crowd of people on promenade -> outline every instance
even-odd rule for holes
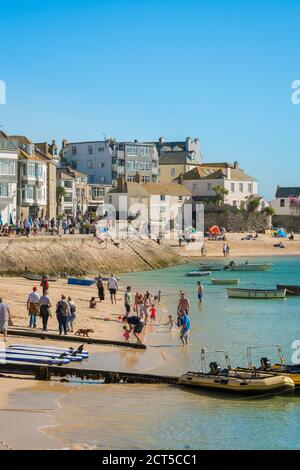
[[[49,319],[55,315],[59,335],[66,335],[74,332],[76,317],[77,319],[77,307],[75,301],[69,296],[62,294],[57,302],[53,303],[49,293],[49,282],[48,278],[45,274],[41,279],[40,286],[41,293],[38,287],[34,286],[28,295],[26,305],[28,317],[28,327],[33,329],[37,328],[38,321],[41,320],[41,324],[42,332],[47,332]],[[138,343],[142,343],[141,335],[145,327],[149,324],[158,325],[157,321],[158,313],[161,303],[162,293],[159,289],[158,294],[154,295],[148,290],[145,292],[138,291],[134,294],[130,285],[124,291],[124,312],[118,318],[122,324],[123,338],[124,342],[129,342],[132,334]],[[167,322],[162,324],[169,327],[170,331],[174,329],[179,330],[179,335],[183,345],[186,346],[189,344],[189,336],[191,328],[190,312],[191,306],[190,301],[184,292],[180,291],[176,320],[169,314]],[[97,279],[97,286],[99,303],[104,302],[107,292],[112,305],[117,305],[117,293],[120,292],[117,278],[112,273],[109,278],[102,279],[101,275]],[[0,331],[4,336],[6,341],[9,322],[11,318],[11,314],[8,306],[0,297]],[[203,287],[201,282],[197,282],[197,289],[198,302],[201,303],[203,296]],[[93,296],[89,302],[89,308],[93,309],[97,308],[97,303],[96,296]]]
[[[84,215],[75,217],[71,215],[65,215],[57,218],[43,217],[39,217],[33,218],[33,217],[17,219],[15,223],[12,222],[3,224],[0,218],[0,236],[9,236],[14,235],[17,237],[25,236],[27,237],[40,235],[38,234],[49,235],[74,234],[76,230],[80,232],[83,227],[89,226],[92,231],[96,223],[95,214],[89,212]]]

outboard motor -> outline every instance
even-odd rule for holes
[[[267,370],[271,368],[271,361],[266,357],[262,357],[260,361],[261,365],[261,367],[263,370]]]
[[[221,371],[221,369],[220,365],[216,362],[211,362],[210,365],[210,373],[214,375],[218,375]]]

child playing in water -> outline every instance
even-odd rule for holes
[[[168,318],[168,323],[167,321],[166,325],[170,325],[169,331],[170,331],[174,328],[176,327],[176,323],[173,319],[172,315],[169,315]]]
[[[152,304],[150,311],[150,320],[154,322],[156,321],[157,309],[156,309],[154,304]]]
[[[123,336],[126,343],[130,342],[129,341],[130,335],[130,329],[129,331],[126,325],[124,325],[123,328],[124,332]]]

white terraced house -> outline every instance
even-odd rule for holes
[[[6,134],[1,131],[0,134],[0,224],[14,223],[16,219],[17,205],[17,175],[18,153],[18,147],[11,141]]]
[[[268,204],[266,200],[258,196],[258,183],[257,179],[249,175],[239,168],[238,161],[233,164],[227,163],[208,163],[202,164],[179,176],[173,181],[181,182],[192,194],[194,201],[207,201],[216,199],[216,191],[213,189],[218,186],[225,190],[229,193],[224,195],[224,204],[239,208],[247,205],[249,198],[254,197],[260,198],[260,205],[257,210],[263,210]]]

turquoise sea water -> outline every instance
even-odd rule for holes
[[[60,417],[65,425],[53,431],[58,438],[63,431],[63,437],[69,442],[81,442],[97,448],[202,449],[298,449],[300,445],[300,396],[262,399],[249,399],[192,391],[169,386],[133,385],[106,385],[94,387],[84,385],[75,387],[72,394],[61,400]],[[163,300],[175,317],[179,290],[184,289],[191,301],[191,317],[192,327],[190,348],[183,350],[177,332],[170,334],[166,328],[159,326],[151,326],[147,334],[148,350],[153,350],[153,355],[160,351],[168,357],[156,372],[177,375],[185,371],[199,369],[200,348],[205,346],[211,349],[228,349],[233,366],[246,364],[246,346],[282,344],[287,363],[291,362],[292,342],[300,338],[300,297],[290,297],[283,300],[251,300],[227,299],[226,286],[212,286],[209,278],[203,278],[204,297],[202,306],[197,305],[197,278],[184,277],[185,272],[197,268],[197,263],[152,272],[135,273],[122,276],[122,285],[129,284],[136,288],[148,289],[153,292],[162,291]],[[259,262],[270,261],[274,263],[273,269],[267,272],[239,273],[215,272],[212,277],[240,277],[240,287],[274,288],[277,283],[300,284],[300,257],[251,260]],[[274,362],[277,358],[274,348],[258,350],[253,356],[257,364],[261,356],[269,356]]]

